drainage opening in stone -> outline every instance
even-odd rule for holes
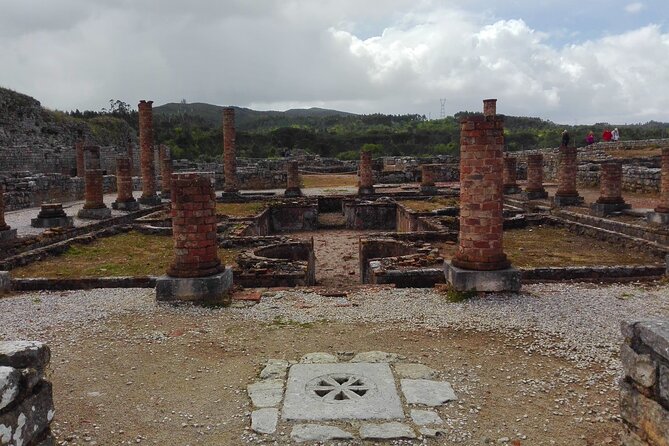
[[[308,392],[313,396],[328,402],[357,400],[368,394],[374,386],[369,384],[367,380],[358,376],[343,374],[320,376],[307,385]]]

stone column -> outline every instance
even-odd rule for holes
[[[552,202],[556,206],[567,206],[578,205],[583,202],[583,198],[579,195],[576,187],[578,166],[577,161],[577,149],[573,147],[560,146],[559,150],[558,163],[558,188]]]
[[[84,207],[77,214],[78,217],[84,219],[94,219],[99,220],[111,217],[111,210],[105,205],[103,197],[103,173],[101,169],[97,168],[89,169],[87,167],[85,177],[85,200]],[[94,160],[94,156],[87,159]]]
[[[140,203],[146,205],[157,205],[161,203],[160,199],[156,193],[154,157],[153,129],[152,108],[153,101],[141,100],[138,105],[139,114],[140,159],[142,182],[142,194],[139,200]]]
[[[182,300],[229,301],[225,294],[232,284],[232,272],[221,264],[218,254],[217,231],[215,210],[216,200],[214,189],[209,178],[197,173],[174,173],[172,177],[172,226],[175,250],[175,259],[167,271],[167,275],[158,279],[156,290],[157,300]]]
[[[287,188],[284,195],[288,197],[293,197],[302,196],[300,185],[299,170],[299,164],[297,160],[292,160],[287,162]]]
[[[654,211],[646,215],[649,223],[661,225],[669,225],[669,148],[663,148],[661,158],[661,168],[660,195],[658,204]]]
[[[517,182],[517,158],[510,156],[506,154],[503,159],[503,188],[504,194],[516,194],[520,192]]]
[[[435,182],[434,176],[437,165],[429,164],[422,164],[421,167],[421,178],[420,193],[428,195],[433,195],[437,193],[437,188]]]
[[[530,154],[527,158],[527,185],[525,190],[523,193],[523,197],[529,200],[548,198],[548,194],[543,185],[543,154]]]
[[[130,211],[139,210],[139,204],[133,196],[132,167],[130,157],[122,155],[116,158],[116,165],[117,199],[112,204],[112,208],[117,210]]]
[[[5,220],[5,204],[4,200],[5,190],[5,186],[2,184],[0,184],[0,243],[2,243],[16,238],[17,231],[16,229],[12,229],[7,224]]]
[[[170,149],[166,146],[162,146],[161,155],[162,155],[161,164],[161,171],[162,187],[161,194],[162,198],[169,199],[171,192],[171,180],[173,169]]]
[[[226,107],[223,112],[223,136],[224,166],[224,194],[237,194],[239,190],[236,171],[236,140],[235,117],[235,110],[231,107]]]
[[[371,152],[367,151],[361,151],[360,157],[359,174],[359,188],[358,195],[365,195],[374,194],[373,180],[372,161],[372,156]]]
[[[84,144],[83,140],[77,140],[75,143],[75,149],[76,165],[77,177],[83,178],[85,175],[84,149]]]
[[[517,270],[510,268],[510,263],[503,250],[503,154],[504,145],[503,119],[496,115],[494,100],[485,100],[484,105],[484,116],[474,115],[461,120],[460,161],[460,222],[458,251],[453,259],[445,264],[446,277],[456,290],[465,291],[471,290],[486,291],[516,290],[520,288],[520,275]]]
[[[595,215],[602,217],[621,210],[631,207],[625,203],[622,194],[622,162],[610,161],[601,164],[600,184],[600,196],[596,202],[591,205],[591,212]]]

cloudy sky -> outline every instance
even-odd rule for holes
[[[480,110],[482,98],[497,97],[499,113],[540,117],[562,123],[669,121],[669,3],[665,0],[440,0],[0,0],[0,85],[32,95],[49,108],[100,110],[114,97],[136,106],[139,99],[152,99],[157,104],[182,100],[276,110],[316,106],[362,113],[419,113],[437,119],[442,97],[446,102],[446,115],[462,110]]]

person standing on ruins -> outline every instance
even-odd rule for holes
[[[618,128],[613,128],[615,129],[611,132],[612,138],[613,141],[616,142],[618,141],[620,136],[619,137],[619,132]]]
[[[605,128],[602,134],[602,140],[606,142],[610,142],[612,139],[612,133],[610,130],[606,129]]]
[[[569,135],[567,130],[566,129],[562,132],[561,145],[566,147],[569,145],[570,139]]]
[[[586,139],[585,140],[587,145],[590,145],[594,143],[595,141],[594,135],[593,131],[590,131],[586,137]]]

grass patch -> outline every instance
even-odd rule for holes
[[[448,288],[445,292],[446,299],[452,303],[456,303],[465,301],[469,300],[473,298],[477,295],[477,292],[473,290],[465,291],[458,291],[452,288]]]
[[[427,200],[402,200],[398,202],[405,207],[417,212],[429,212],[447,207],[459,206],[459,202],[457,198],[449,197],[433,197]]]
[[[56,278],[101,277],[136,276],[152,275],[156,276],[165,274],[168,266],[173,260],[173,237],[146,235],[135,232],[128,233],[99,239],[88,245],[71,245],[63,255],[46,259],[11,271],[12,277],[19,278],[39,277]],[[236,265],[237,250],[219,248],[219,254],[222,262],[228,265]]]
[[[252,217],[257,215],[263,211],[267,207],[267,203],[263,201],[257,201],[259,202],[237,203],[216,203],[216,215],[225,215],[231,217]]]
[[[353,174],[318,175],[312,175],[307,174],[301,175],[302,183],[304,188],[323,188],[327,187],[332,188],[349,186],[353,187],[357,186],[358,180],[357,175]]]

